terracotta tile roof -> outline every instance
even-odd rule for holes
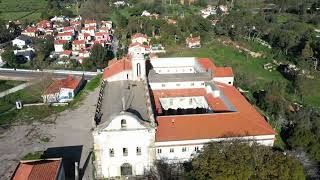
[[[43,20],[37,23],[37,27],[48,28],[46,27],[51,26],[51,22],[47,20]]]
[[[56,40],[55,39],[54,44],[63,44],[67,43],[67,40]]]
[[[103,78],[106,79],[121,72],[126,70],[130,70],[132,69],[131,58],[132,57],[125,57],[119,60],[115,60],[109,61],[108,66],[108,67],[104,69]]]
[[[158,124],[156,134],[156,142],[171,141],[193,140],[200,139],[207,139],[218,138],[228,136],[244,136],[267,135],[275,135],[276,133],[266,121],[248,101],[239,93],[235,87],[222,84],[223,83],[217,83],[219,88],[223,91],[224,94],[235,107],[237,112],[220,113],[204,114],[194,115],[160,116],[157,117],[157,122]]]
[[[141,37],[148,39],[148,36],[144,34],[138,33],[134,34],[130,37],[133,39]]]
[[[71,43],[76,44],[85,44],[85,40],[75,40]]]
[[[132,42],[129,46],[129,48],[137,46],[143,47],[147,49],[150,48],[148,45],[144,45],[137,42],[133,43]]]
[[[53,160],[48,159],[49,160],[24,161],[21,161],[18,166],[14,174],[13,175],[12,180],[56,180],[61,166],[62,166],[62,159],[51,159]]]
[[[96,23],[96,20],[90,19],[86,19],[84,23],[87,24],[91,24]]]
[[[68,27],[63,27],[63,31],[73,31],[74,29],[74,27],[70,26],[66,26]]]
[[[231,67],[216,67],[212,60],[208,58],[198,58],[197,61],[204,69],[205,71],[212,70],[213,74],[213,77],[232,77],[234,76],[233,71]]]
[[[70,50],[64,50],[63,54],[70,56],[72,53],[72,51]]]
[[[66,36],[73,36],[73,33],[71,32],[59,32],[57,35],[57,37]]]
[[[37,28],[33,27],[28,27],[28,28],[23,31],[25,32],[32,33],[37,32]]]
[[[53,94],[56,93],[60,92],[60,89],[63,88],[76,89],[78,87],[82,80],[82,78],[76,77],[72,77],[70,74],[67,78],[59,80],[56,80],[51,83],[44,92],[43,95]]]
[[[97,32],[96,31],[95,36],[107,36],[109,34],[105,32]]]

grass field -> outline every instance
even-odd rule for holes
[[[27,19],[32,21],[36,21],[40,19],[40,10],[44,8],[46,6],[47,2],[46,0],[2,0],[0,4],[0,10],[1,12],[0,17],[4,20],[14,20],[21,19],[19,20]]]
[[[235,72],[241,72],[253,77],[256,81],[255,84],[258,88],[265,83],[273,80],[286,81],[279,72],[275,71],[270,72],[263,69],[263,66],[265,63],[272,62],[272,58],[268,57],[264,58],[254,58],[244,53],[240,52],[236,49],[232,47],[224,45],[215,41],[211,43],[206,45],[201,48],[197,49],[189,49],[181,46],[169,47],[168,50],[167,56],[194,57],[206,57],[211,58],[216,65],[221,66],[231,66]]]
[[[14,81],[0,80],[0,92],[1,92],[14,87],[25,82],[21,81]]]

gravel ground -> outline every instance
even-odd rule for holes
[[[63,156],[67,161],[66,165],[70,164],[73,165],[75,161],[80,161],[79,168],[84,170],[79,173],[85,179],[93,179],[92,174],[91,153],[93,146],[93,140],[91,132],[92,122],[93,117],[98,96],[99,88],[92,92],[83,100],[79,106],[74,109],[65,111],[50,117],[46,120],[50,122],[54,121],[54,123],[42,123],[36,122],[32,124],[16,126],[11,128],[0,137],[0,179],[9,179],[16,167],[20,159],[25,155],[31,152],[38,151],[42,151],[46,150],[46,154],[48,157],[53,156]],[[73,168],[72,166],[69,174],[74,175]],[[69,167],[65,167],[66,171]]]

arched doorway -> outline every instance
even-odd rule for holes
[[[125,163],[120,167],[121,169],[121,176],[127,176],[132,175],[132,167],[129,163]]]

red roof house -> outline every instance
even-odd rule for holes
[[[38,160],[20,161],[20,162],[13,175],[11,179],[14,180],[60,180],[65,179],[64,169],[63,166],[62,162],[62,158],[58,158],[54,159],[48,159]]]

